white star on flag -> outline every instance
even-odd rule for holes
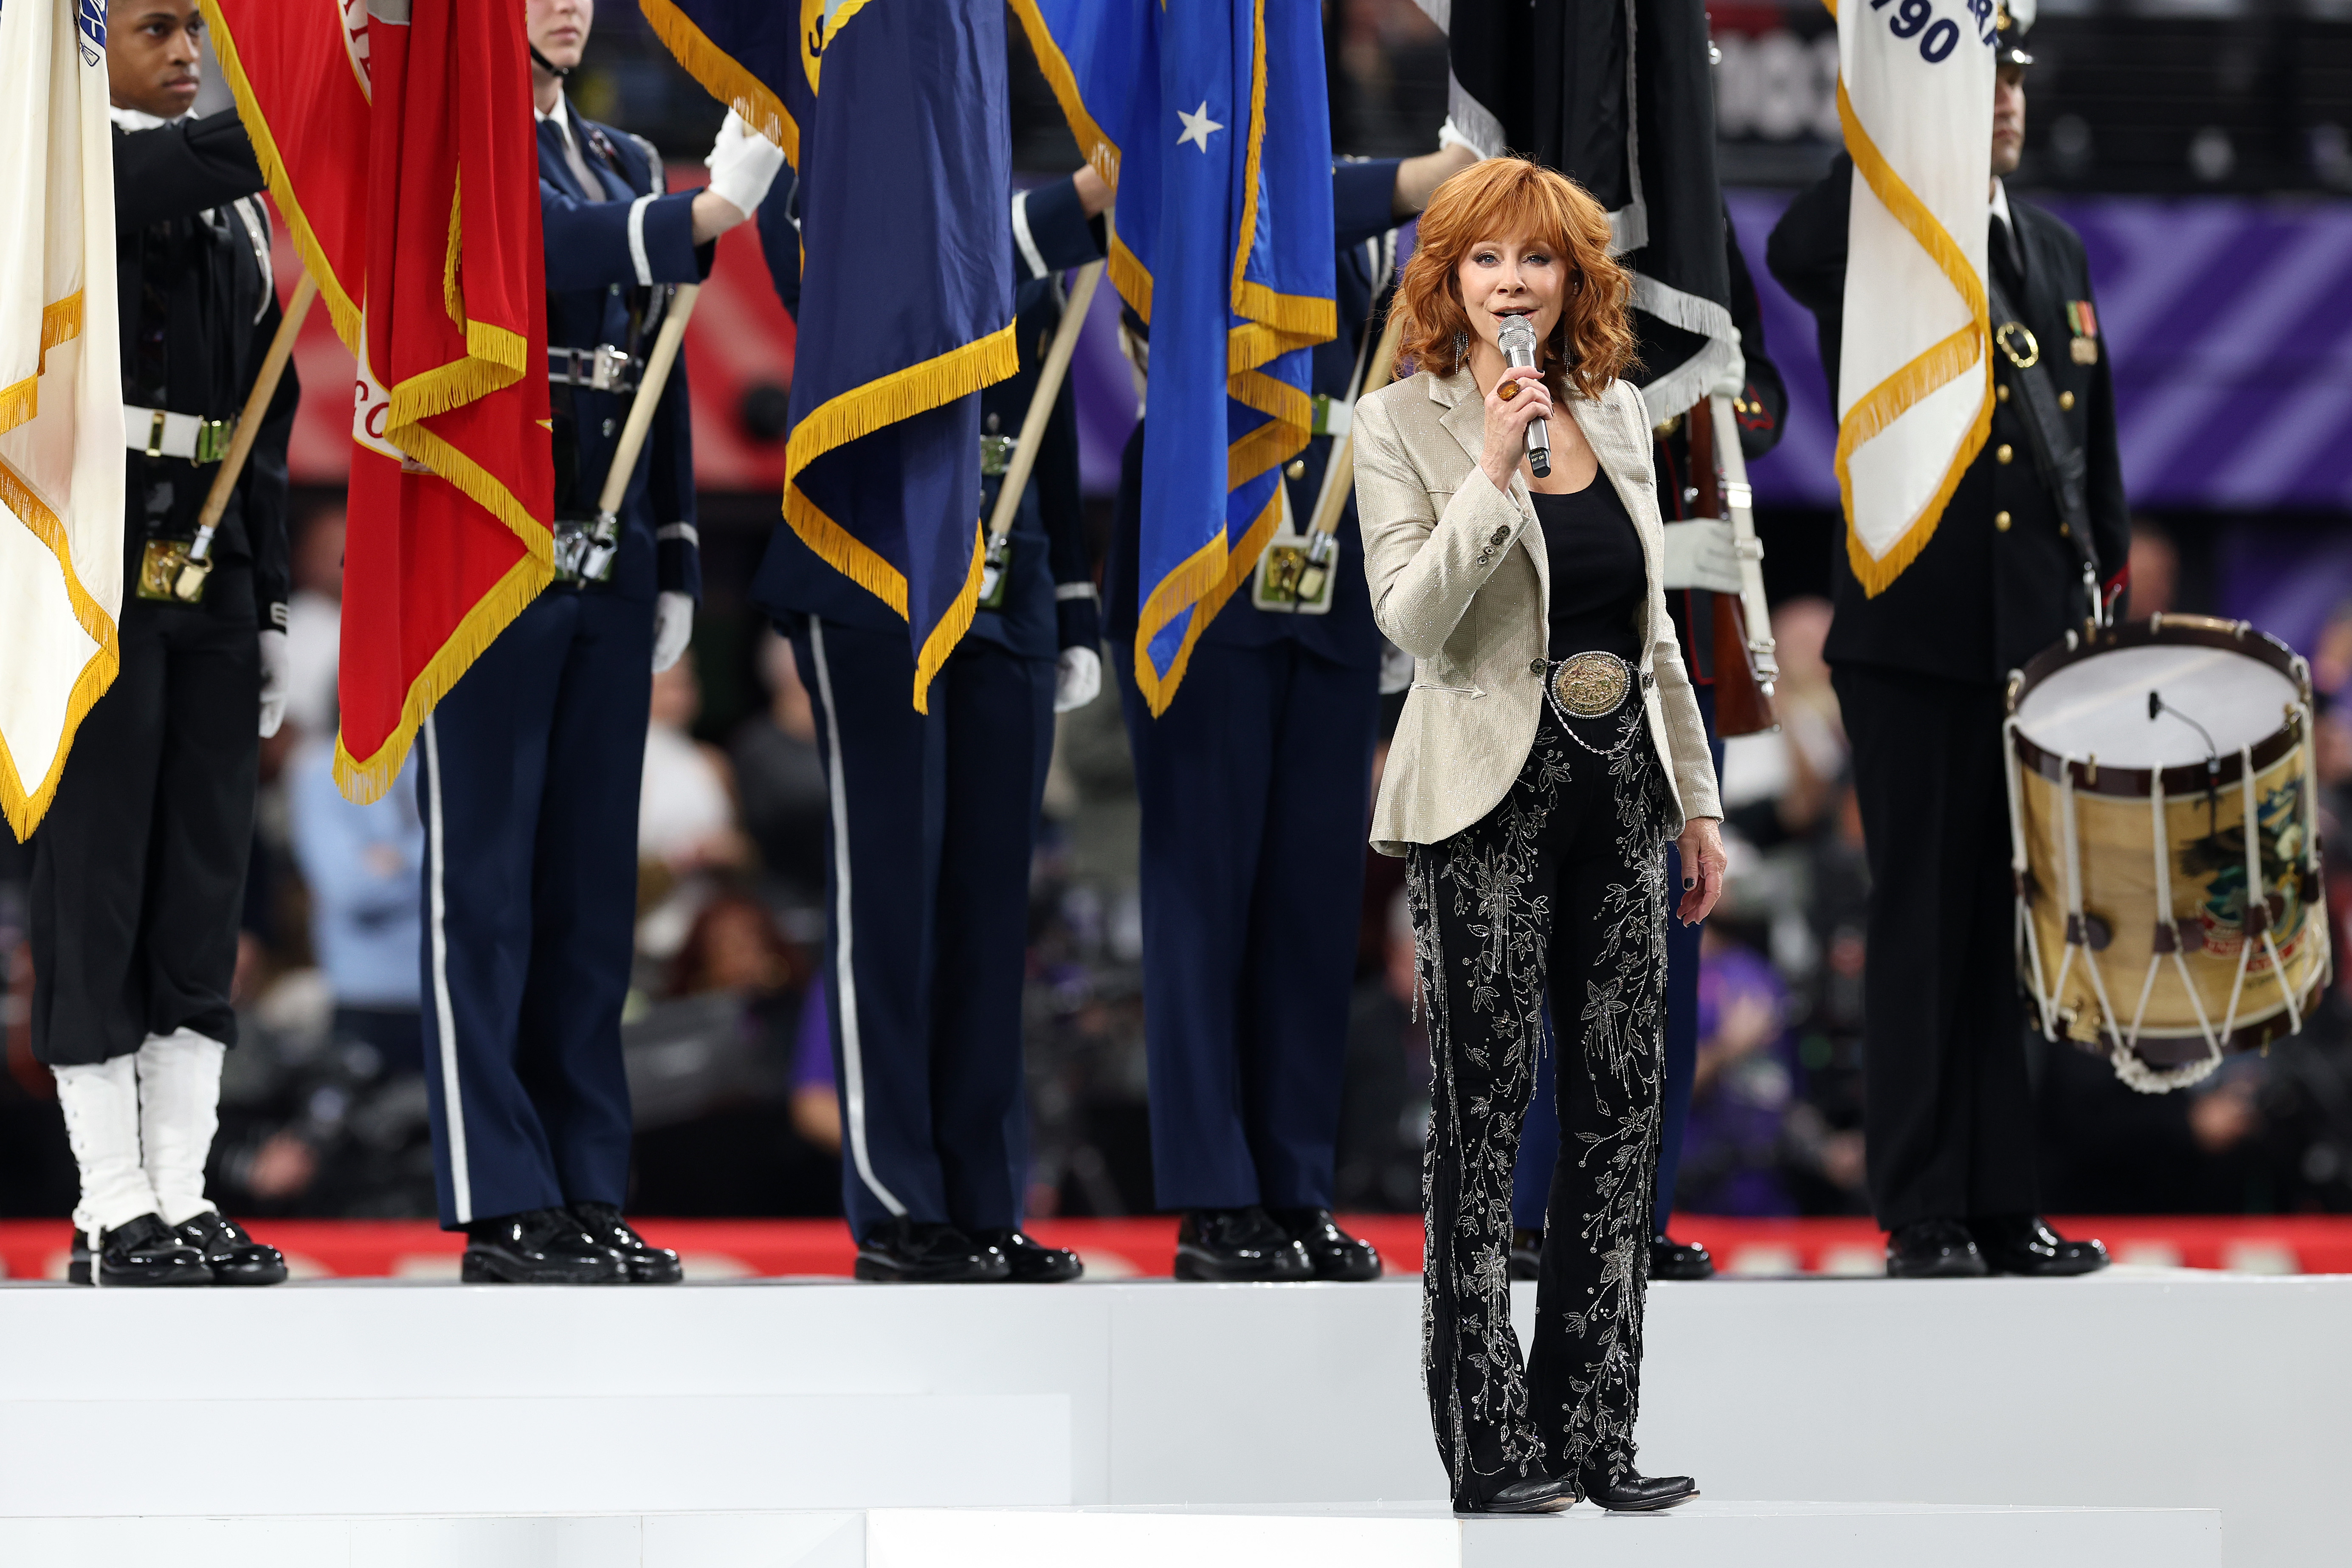
[[[1190,142],[1197,145],[1204,154],[1208,150],[1208,135],[1225,127],[1209,119],[1206,103],[1204,99],[1195,112],[1188,114],[1179,110],[1179,118],[1184,128],[1178,140],[1179,146]]]

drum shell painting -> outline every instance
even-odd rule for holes
[[[2065,795],[2059,784],[2031,766],[2019,769],[2019,802],[2029,867],[2025,908],[2033,940],[2020,946],[2027,985],[2042,995],[2055,983],[2055,1022],[2065,1037],[2090,1050],[2110,1046],[2109,1023],[2128,1037],[2137,1016],[2137,1054],[2156,1067],[2172,1066],[2207,1054],[2206,1029],[2230,1024],[2230,1048],[2249,1049],[2284,1034],[2316,1000],[2330,975],[2329,932],[2318,879],[2308,870],[2311,824],[2308,748],[2293,743],[2254,776],[2262,881],[2272,947],[2248,930],[2245,792],[2233,758],[2212,789],[2168,795],[2162,805],[2177,963],[2159,945],[2154,797],[2072,789],[2085,941],[2067,958]],[[2081,783],[2081,765],[2066,768]]]

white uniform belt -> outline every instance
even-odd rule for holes
[[[226,455],[237,423],[236,418],[212,419],[127,405],[123,406],[126,447],[150,456],[181,458],[199,465],[220,461]]]

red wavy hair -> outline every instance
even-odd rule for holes
[[[1399,377],[1423,368],[1443,377],[1456,362],[1455,336],[1471,332],[1456,275],[1463,257],[1475,243],[1515,233],[1529,234],[1549,246],[1569,262],[1570,284],[1559,321],[1542,346],[1542,368],[1557,399],[1571,386],[1581,397],[1599,398],[1611,382],[1635,364],[1636,339],[1629,318],[1630,276],[1611,258],[1609,217],[1597,201],[1568,176],[1525,159],[1507,156],[1483,160],[1440,184],[1421,217],[1416,247],[1403,271],[1393,307],[1404,321],[1396,368]]]

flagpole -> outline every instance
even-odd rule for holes
[[[1738,596],[1746,623],[1748,653],[1764,697],[1770,699],[1780,674],[1761,571],[1762,547],[1754,529],[1751,491],[1730,396],[1715,393],[1707,398],[1719,468],[1740,566],[1741,590]]]
[[[1083,267],[1066,305],[1024,416],[989,526],[989,540],[992,545],[1008,535],[1028,481],[1045,430],[1074,353],[1075,345],[1106,264],[1098,260]]]
[[[296,339],[318,289],[307,269],[301,275],[286,307],[199,515],[198,526],[186,560],[173,582],[173,592],[180,600],[194,603],[201,596],[210,568],[209,552],[215,532],[281,379]]]
[[[1352,489],[1352,409],[1349,433],[1334,445],[1308,531],[1336,534],[1344,507]],[[1386,386],[1392,378],[1394,361],[1400,346],[1404,321],[1404,314],[1392,306],[1370,366],[1367,367],[1360,395],[1368,395]],[[1314,597],[1301,589],[1301,597]]]
[[[599,502],[599,531],[608,519],[616,521],[667,379],[677,359],[688,321],[694,309],[701,285],[693,283],[677,286],[639,380],[637,389],[608,468]]]

